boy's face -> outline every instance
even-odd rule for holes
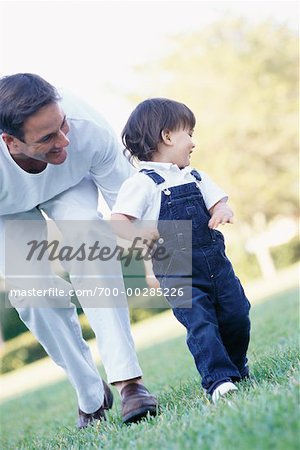
[[[191,154],[195,146],[192,138],[194,130],[188,128],[182,129],[182,128],[178,130],[169,131],[168,136],[170,141],[169,154],[171,163],[178,165],[179,168],[184,168],[190,164],[190,160]]]

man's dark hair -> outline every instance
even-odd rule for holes
[[[24,138],[23,126],[26,119],[37,112],[42,107],[60,100],[61,98],[56,88],[39,76],[34,74],[26,73],[20,73],[0,78],[0,133],[4,132],[16,137],[21,140]]]
[[[194,129],[196,121],[194,114],[185,104],[172,100],[164,98],[153,98],[144,101],[137,106],[131,114],[122,132],[122,141],[125,147],[124,153],[129,152],[131,156],[143,161],[150,161],[154,152],[157,150],[157,146],[162,140],[162,130],[168,130],[173,131],[182,128],[187,128]]]

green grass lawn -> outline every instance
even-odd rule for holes
[[[222,402],[215,406],[208,401],[201,387],[199,377],[185,343],[184,337],[173,339],[139,352],[139,359],[143,369],[147,386],[158,396],[161,407],[160,416],[128,427],[121,425],[120,402],[116,393],[114,407],[108,415],[108,421],[96,427],[78,431],[75,427],[77,405],[73,390],[67,381],[51,385],[6,402],[1,405],[1,449],[110,449],[114,450],[137,449],[165,450],[169,449],[238,450],[263,450],[268,449],[288,450],[299,449],[300,438],[298,421],[299,413],[298,291],[294,289],[271,297],[264,302],[252,308],[252,335],[249,356],[253,380],[240,383],[239,392],[231,398],[230,403]]]

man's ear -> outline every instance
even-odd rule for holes
[[[172,141],[171,143],[171,131],[167,129],[163,129],[165,130],[162,130],[161,135],[162,139],[164,143],[164,144],[169,145],[171,145]]]
[[[3,140],[11,152],[15,151],[19,148],[18,147],[17,139],[13,136],[7,133],[3,133],[2,136]]]

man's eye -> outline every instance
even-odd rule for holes
[[[43,139],[42,138],[40,142],[43,143],[50,141],[52,139],[53,135],[47,135],[49,136],[45,136]]]

